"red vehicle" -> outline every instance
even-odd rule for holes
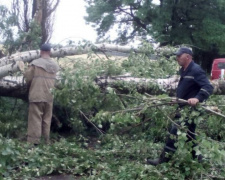
[[[225,79],[225,58],[217,58],[219,59],[214,59],[213,61],[211,73],[211,80],[218,79]]]

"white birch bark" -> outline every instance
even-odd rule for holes
[[[24,69],[24,62],[22,61],[17,61],[14,63],[5,65],[5,66],[0,67],[0,77],[4,77],[6,75],[11,75],[16,72],[19,71],[25,70]]]
[[[67,47],[55,49],[53,48],[51,52],[51,57],[59,57],[57,58],[68,56],[86,54],[91,51],[101,52],[108,51],[116,51],[126,53],[133,51],[137,52],[141,52],[140,50],[127,46],[122,46],[103,44],[98,44],[94,45],[88,45],[84,47],[79,46],[77,47]],[[0,59],[0,78],[11,74],[20,70],[17,61],[30,62],[35,59],[38,59],[40,56],[40,50],[31,50],[33,51],[29,51],[17,53],[10,56],[4,57]]]
[[[108,78],[106,79],[102,77],[98,77],[95,82],[99,87],[104,88],[111,87],[117,89],[118,87],[118,91],[122,91],[127,92],[127,90],[130,91],[125,87],[129,87],[126,85],[134,85],[140,93],[144,93],[146,92],[152,95],[167,94],[172,95],[170,96],[175,96],[175,93],[179,79],[179,76],[175,76],[167,79],[156,79],[138,78],[127,76],[113,76],[115,77]],[[19,98],[26,99],[27,97],[27,91],[26,84],[22,76],[18,77],[16,77],[6,76],[0,80],[0,96],[16,97]],[[211,82],[214,87],[214,89],[213,93],[219,95],[225,95],[225,81],[219,80],[213,80]]]
[[[56,49],[53,48],[51,52],[51,57],[62,57],[76,55],[86,54],[91,51],[103,52],[106,51],[116,51],[126,53],[128,53],[132,51],[138,52],[142,52],[140,50],[127,46],[122,46],[103,44],[98,44],[94,45],[88,45],[84,47],[78,46],[74,47],[74,46],[69,47],[65,47]],[[17,53],[10,56],[5,57],[0,59],[0,66],[4,66],[8,64],[11,64],[17,61],[29,62],[40,57],[40,51],[38,50],[31,50],[33,51],[29,51]]]

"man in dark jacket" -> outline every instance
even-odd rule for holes
[[[180,79],[176,93],[177,93],[177,98],[183,99],[187,101],[189,105],[194,106],[199,102],[203,102],[205,100],[211,95],[213,91],[213,87],[212,86],[207,78],[205,73],[200,66],[195,63],[192,59],[192,52],[189,48],[183,47],[182,47],[175,53],[178,64],[181,66],[180,73]],[[147,164],[156,165],[161,164],[159,163],[167,162],[170,160],[171,156],[176,150],[175,144],[175,140],[171,138],[169,135],[162,153],[158,159],[147,159]],[[196,125],[193,120],[189,124],[188,119],[188,117],[185,121],[185,125],[189,128],[188,129],[187,135],[188,141],[195,139],[195,131]],[[177,136],[177,126],[173,124],[171,129],[170,130],[170,134]],[[180,114],[176,114],[175,118],[180,118]],[[194,159],[196,157],[194,151],[192,153]]]
[[[41,136],[43,136],[46,143],[49,143],[49,138],[51,122],[52,115],[53,101],[52,89],[54,88],[56,77],[56,72],[60,69],[57,63],[53,61],[50,57],[50,53],[51,47],[49,44],[43,44],[41,47],[41,53],[40,51],[41,56],[40,58],[32,61],[29,66],[24,75],[28,86],[29,92],[29,107],[28,124],[28,128],[27,141],[33,144],[39,144]]]

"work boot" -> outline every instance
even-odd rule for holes
[[[200,155],[196,155],[196,153],[193,149],[192,154],[193,159],[197,160],[200,164],[201,163],[203,162],[203,155],[199,154]]]
[[[163,158],[159,157],[161,158],[152,159],[148,159],[147,158],[146,163],[150,165],[156,166],[163,163],[168,162],[169,162],[170,158],[166,158],[166,157]]]
[[[161,164],[160,158],[156,158],[158,159],[147,159],[147,162],[146,163],[150,165],[157,166],[159,164]]]
[[[197,159],[199,163],[202,163],[203,161],[203,156],[201,154],[197,156]]]
[[[146,161],[147,164],[151,165],[156,166],[160,164],[166,162],[170,162],[168,161],[172,158],[170,157],[172,156],[166,157],[166,154],[164,150],[163,151],[160,156],[159,158],[153,159],[149,159],[149,157]]]

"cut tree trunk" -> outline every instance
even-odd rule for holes
[[[139,93],[147,93],[152,95],[167,94],[171,96],[175,96],[175,93],[179,79],[179,76],[175,76],[167,79],[156,79],[138,78],[127,76],[116,76],[108,78],[107,79],[103,77],[97,77],[95,81],[98,86],[103,89],[109,87],[115,88],[118,92],[125,93],[129,93],[129,88],[131,85],[135,87]],[[0,96],[14,97],[19,98],[26,100],[27,98],[27,89],[26,84],[22,76],[18,77],[12,77],[8,76],[3,78],[0,81]],[[213,80],[211,82],[214,87],[214,92],[212,93],[219,95],[225,95],[225,81],[219,80]]]
[[[0,77],[4,77],[6,75],[14,75],[12,74],[18,71],[23,71],[24,69],[24,62],[22,61],[16,61],[16,62],[12,64],[8,64],[4,66],[1,66],[0,69]]]

